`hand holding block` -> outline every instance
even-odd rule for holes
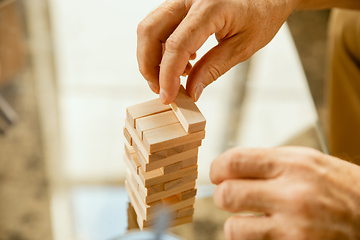
[[[181,84],[178,94],[175,99],[170,105],[173,110],[187,133],[191,133],[203,130],[205,129],[206,120],[197,107],[183,86]]]

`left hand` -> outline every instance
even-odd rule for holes
[[[351,239],[360,239],[360,167],[342,160],[308,148],[294,147],[284,147],[271,149],[253,149],[233,148],[220,156],[211,164],[210,177],[212,182],[217,185],[214,195],[214,201],[219,208],[232,212],[253,211],[266,213],[264,217],[248,217],[232,216],[225,224],[225,232],[227,239],[268,239],[287,240],[324,239],[328,240]]]

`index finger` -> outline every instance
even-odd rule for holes
[[[166,41],[165,51],[161,62],[159,84],[160,82],[160,97],[165,104],[171,103],[176,97],[180,84],[180,77],[183,73],[188,63],[190,58],[204,43],[209,37],[209,36],[218,31],[222,28],[224,22],[220,15],[212,14],[211,17],[209,12],[210,6],[206,6],[209,2],[198,1],[191,6],[186,16]]]
[[[283,168],[283,164],[278,160],[272,156],[272,149],[233,148],[229,150],[222,154],[212,162],[210,170],[210,178],[213,184],[218,184],[227,179],[245,178],[258,179],[264,179],[275,178],[281,173]]]
[[[185,1],[166,1],[139,23],[137,30],[137,57],[139,69],[144,78],[148,81],[151,88],[155,93],[159,93],[159,79],[160,65],[162,57],[162,45],[182,20],[188,10],[188,8],[184,2]]]

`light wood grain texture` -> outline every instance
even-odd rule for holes
[[[129,145],[132,146],[132,138],[129,133],[125,127],[123,127],[123,133]]]
[[[179,171],[170,174],[164,175],[163,176],[162,171],[159,169],[154,170],[149,172],[144,172],[142,168],[139,168],[140,170],[139,176],[145,187],[149,187],[155,185],[166,182],[192,174],[197,173],[197,165],[186,168],[182,169]],[[161,172],[160,174],[159,171]]]
[[[128,120],[125,120],[125,126],[128,131],[132,137],[133,141],[133,146],[135,150],[140,152],[143,154],[144,158],[148,163],[163,159],[167,157],[167,151],[161,151],[155,152],[152,154],[149,153],[146,149],[143,141],[139,138],[138,134],[133,127],[132,128]]]
[[[152,153],[164,150],[178,146],[203,139],[205,136],[205,130],[200,131],[190,134],[185,132],[183,128],[180,123],[172,124],[154,129],[148,130],[143,132],[143,136],[144,144],[146,148],[147,152]]]
[[[143,170],[146,172],[151,171],[155,169],[170,165],[174,163],[180,162],[187,159],[195,157],[196,157],[197,160],[198,150],[199,149],[195,148],[188,151],[173,155],[169,157],[150,163],[146,163],[144,159],[140,159],[142,158],[142,156],[138,156],[138,158]]]
[[[184,201],[188,199],[192,198],[196,196],[197,190],[196,188],[190,190],[177,194],[178,198],[182,201]]]
[[[168,111],[155,114],[145,117],[137,119],[136,120],[136,129],[141,139],[143,139],[143,132],[152,129],[164,126],[175,123],[179,123],[179,121],[173,111]]]
[[[200,140],[186,144],[185,149],[186,147],[186,151],[190,150],[191,149],[196,148],[201,146],[202,142],[203,141]]]
[[[132,205],[131,206],[131,202],[129,202],[128,205],[127,213],[128,219],[128,225],[127,230],[136,229],[140,228],[139,227],[137,223],[137,216],[135,211]]]
[[[140,162],[139,162],[137,154],[135,152],[131,154],[131,163],[136,172],[136,174],[139,174],[139,167],[141,167]]]
[[[188,216],[192,216],[194,213],[194,206],[190,206],[188,207],[187,207],[183,209],[178,210],[177,213],[177,218],[187,217]]]
[[[186,132],[191,133],[203,130],[205,129],[206,121],[204,117],[187,92],[183,86],[181,85],[178,93],[176,97],[172,103],[170,105],[171,107],[175,113]]]
[[[172,189],[184,185],[182,184],[187,184],[187,183],[195,181],[197,178],[197,173],[189,175],[188,175],[182,178],[174,180],[164,183],[164,191],[167,191]]]
[[[189,216],[187,217],[179,218],[172,220],[168,222],[168,227],[173,227],[185,224],[190,223],[193,221],[193,216]],[[139,219],[138,218],[138,222],[140,229],[148,228],[154,226],[156,223],[156,221],[144,221],[146,220],[139,221]]]
[[[164,166],[162,170],[164,174],[168,174],[178,171],[182,168],[182,162],[178,162],[167,166]]]
[[[197,141],[189,143],[179,146],[172,148],[167,149],[167,157],[180,153],[186,151],[196,148],[200,146],[201,146],[202,141],[200,140]]]
[[[143,219],[147,220],[149,216],[155,217],[156,213],[162,209],[164,207],[163,200],[161,200],[147,204],[143,201],[139,193],[140,192],[135,191],[135,186],[131,183],[133,182],[125,180],[127,181],[126,182],[125,186],[132,204],[134,203],[138,207],[138,211],[133,204],[135,210],[136,210],[137,215],[141,215]],[[178,204],[179,206],[186,205],[193,201],[192,199],[187,199],[186,201],[182,201],[186,203],[184,204]],[[180,207],[175,210],[181,209]]]
[[[195,157],[193,157],[182,161],[181,163],[181,165],[182,163],[181,168],[186,168],[197,164],[197,158],[198,160],[197,156]]]
[[[184,179],[180,178],[178,179],[177,179],[167,182],[163,184],[164,186],[164,190],[167,191],[172,189],[175,188],[179,187],[183,185],[183,180]]]
[[[167,111],[171,109],[169,105],[166,105],[162,104],[161,100],[157,98],[158,99],[151,100],[146,102],[131,106],[126,109],[126,116],[129,121],[131,124],[131,126],[135,128],[135,120],[139,118],[145,117],[150,115],[162,112]]]
[[[128,194],[131,202],[133,205],[137,215],[140,215],[142,219],[147,220],[154,219],[158,217],[158,212],[162,209],[167,212],[174,212],[192,205],[195,203],[195,197],[182,201],[175,195],[168,197],[158,201],[147,204],[143,201],[142,201],[141,197],[138,192],[134,191],[133,192],[134,186],[131,182],[125,181],[125,187]]]

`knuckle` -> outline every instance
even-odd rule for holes
[[[165,43],[165,47],[166,51],[171,52],[176,52],[181,49],[181,40],[178,36],[178,35],[174,33],[169,36]]]
[[[138,24],[137,29],[137,35],[140,37],[147,35],[152,31],[152,27],[150,23],[145,19],[143,20]]]
[[[216,81],[222,74],[221,68],[222,69],[220,65],[209,65],[207,69],[207,73],[209,74],[211,81],[212,82]]]

